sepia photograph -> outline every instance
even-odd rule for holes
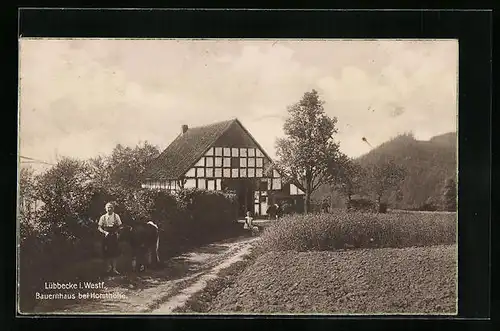
[[[17,273],[17,310],[19,314],[203,315],[457,315],[458,299],[458,39],[167,39],[19,38]]]

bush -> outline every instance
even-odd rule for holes
[[[240,225],[236,222],[237,208],[236,195],[223,192],[193,189],[185,189],[172,194],[166,191],[142,189],[136,192],[118,204],[122,213],[129,216],[122,218],[125,223],[145,222],[152,220],[159,226],[160,234],[160,254],[164,257],[177,253],[180,249],[204,244],[219,239],[225,239],[240,231]]]
[[[382,203],[379,203],[378,208],[378,212],[381,213],[385,213],[387,212],[388,204],[384,202],[380,202]]]
[[[423,246],[441,244],[451,244],[456,242],[456,214],[367,214],[337,210],[333,213],[298,215],[287,216],[275,222],[263,232],[260,251],[282,251],[286,250],[305,251],[312,251],[333,250],[347,248],[398,247]]]
[[[364,198],[357,198],[355,199],[348,200],[348,201],[346,206],[349,211],[365,211],[370,212],[375,211],[376,207],[376,204],[372,201],[368,199]]]

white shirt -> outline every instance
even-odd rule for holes
[[[102,215],[99,220],[98,225],[100,228],[105,227],[111,227],[115,225],[119,226],[122,225],[121,219],[120,218],[118,214],[114,213],[113,212],[110,216],[107,212],[106,214]]]
[[[245,217],[246,221],[245,224],[249,226],[253,225],[252,222],[253,222],[253,218],[251,216],[247,216]]]

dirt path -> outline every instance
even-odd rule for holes
[[[78,290],[78,293],[73,292],[78,298],[70,300],[41,300],[36,308],[36,313],[72,313],[119,314],[141,313],[154,314],[169,314],[176,308],[181,307],[191,296],[204,288],[207,281],[216,277],[218,272],[243,258],[251,249],[252,243],[258,238],[238,238],[229,241],[214,243],[166,261],[160,270],[149,271],[140,275],[129,274],[93,280],[88,280],[94,282],[104,282],[104,289],[96,290]],[[94,297],[84,298],[78,294],[93,293]]]

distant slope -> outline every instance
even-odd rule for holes
[[[396,163],[403,165],[407,170],[407,178],[402,184],[401,189],[403,194],[402,201],[396,202],[395,192],[391,192],[389,198],[389,202],[393,207],[402,208],[415,208],[427,202],[431,202],[438,203],[441,197],[444,183],[447,178],[452,176],[456,176],[457,162],[457,140],[455,131],[445,134],[439,135],[432,138],[428,141],[422,141],[416,140],[412,135],[401,135],[386,142],[360,157],[356,160],[362,165],[365,165],[376,162],[380,157],[387,156],[393,157]]]

